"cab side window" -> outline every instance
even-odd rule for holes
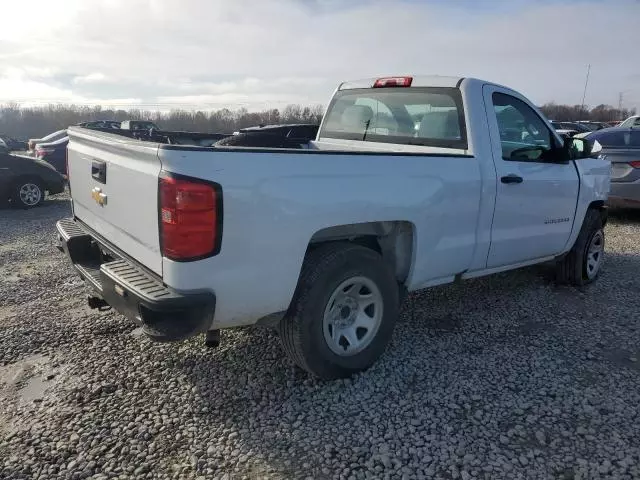
[[[556,147],[556,143],[554,138],[546,124],[536,112],[524,102],[519,99],[509,95],[496,92],[492,97],[494,109],[499,129],[503,160],[544,162],[550,159]]]

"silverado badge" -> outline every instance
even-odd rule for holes
[[[107,195],[103,193],[100,187],[94,187],[92,190],[91,195],[94,200],[101,206],[102,206],[106,205],[107,201]]]

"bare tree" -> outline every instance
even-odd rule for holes
[[[609,105],[602,104],[590,109],[587,107],[583,108],[579,105],[569,106],[571,105],[562,105],[551,102],[544,105],[540,108],[545,115],[550,119],[561,121],[569,121],[586,120],[606,122],[623,120],[628,117],[636,113],[636,109],[619,109]]]
[[[287,105],[283,110],[273,109],[250,113],[245,107],[235,111],[224,109],[213,111],[192,111],[175,109],[169,112],[147,111],[135,108],[129,110],[115,109],[97,106],[55,105],[22,108],[16,103],[0,105],[0,133],[22,139],[39,137],[81,122],[99,120],[122,121],[126,119],[143,119],[155,121],[160,128],[168,130],[182,130],[221,133],[231,133],[239,128],[261,125],[285,123],[320,123],[324,108],[320,105],[311,106]]]

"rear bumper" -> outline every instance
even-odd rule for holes
[[[214,294],[197,292],[191,293],[179,293],[163,284],[161,280],[149,272],[140,264],[119,254],[114,247],[90,232],[88,228],[72,218],[59,220],[56,224],[60,249],[65,252],[80,275],[91,288],[95,296],[99,297],[116,310],[142,327],[144,332],[154,340],[162,342],[180,341],[208,330],[213,322],[216,300]]]
[[[640,182],[613,182],[612,180],[609,196],[608,204],[613,207],[636,208],[640,208]]]

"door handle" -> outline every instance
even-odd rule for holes
[[[501,182],[505,184],[518,184],[523,182],[523,178],[522,177],[515,174],[509,174],[509,175],[501,177]]]
[[[102,161],[92,161],[91,172],[92,178],[102,184],[106,184],[106,163]]]

